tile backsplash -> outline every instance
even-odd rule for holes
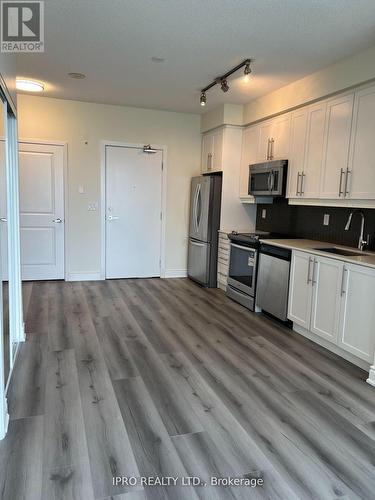
[[[286,200],[272,204],[264,205],[261,204],[257,205],[257,216],[256,229],[259,230],[275,232],[288,235],[292,237],[298,237],[329,242],[337,244],[357,247],[360,230],[361,218],[358,214],[353,216],[351,228],[348,232],[344,230],[350,212],[354,210],[349,208],[300,206],[296,206],[288,205]],[[364,235],[370,234],[370,245],[368,249],[375,250],[375,209],[363,209],[365,216],[365,222]],[[324,216],[329,214],[329,225],[324,225]],[[264,219],[264,210],[266,211]]]

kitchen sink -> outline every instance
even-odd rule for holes
[[[333,247],[330,247],[326,248],[315,248],[314,250],[340,255],[345,256],[356,256],[367,255],[362,252],[358,252],[339,248]]]

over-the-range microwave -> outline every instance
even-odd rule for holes
[[[288,160],[274,160],[265,162],[249,165],[249,176],[248,193],[253,196],[263,196],[281,197],[285,196],[287,176]]]

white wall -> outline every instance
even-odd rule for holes
[[[166,230],[166,270],[171,272],[186,270],[190,180],[192,176],[199,174],[201,142],[200,129],[200,116],[192,114],[169,112],[127,107],[18,95],[18,119],[20,139],[56,140],[68,142],[68,197],[69,203],[67,248],[69,261],[69,274],[96,273],[100,271],[100,213],[87,211],[88,203],[100,201],[100,141],[107,140],[133,143],[166,145],[168,149],[167,207]],[[85,186],[85,194],[78,194],[78,185]]]

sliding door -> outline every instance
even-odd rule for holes
[[[16,119],[3,94],[0,93],[0,223],[0,440],[6,433],[8,419],[6,393],[19,342],[24,340],[20,258],[19,210],[18,161],[18,152]]]

